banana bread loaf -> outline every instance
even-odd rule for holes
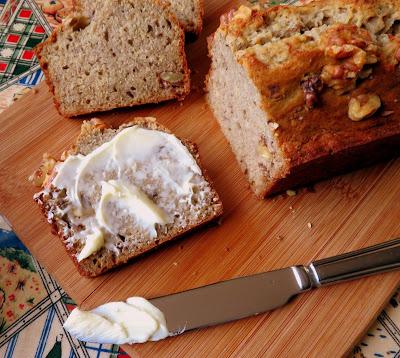
[[[56,234],[60,237],[68,253],[82,275],[96,276],[172,239],[216,218],[222,214],[222,204],[201,166],[196,146],[189,142],[179,140],[165,128],[155,122],[153,118],[139,118],[116,129],[109,128],[103,123],[97,120],[84,123],[79,137],[75,146],[63,155],[61,162],[47,156],[39,170],[32,175],[31,180],[43,189],[34,197]]]
[[[222,16],[220,27],[209,40],[209,52],[212,59],[212,66],[207,80],[208,102],[250,183],[252,190],[260,197],[321,179],[346,170],[365,165],[400,153],[400,68],[400,2],[392,0],[373,1],[361,0],[317,0],[302,6],[276,6],[268,9],[258,6],[250,8],[243,6]]]

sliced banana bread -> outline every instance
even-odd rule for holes
[[[169,3],[170,3],[172,12],[174,13],[186,32],[193,33],[199,35],[202,29],[203,20],[204,12],[204,0],[170,0]],[[84,10],[83,11],[90,17],[94,15],[97,9],[102,6],[106,2],[103,0],[75,0],[74,3],[75,8]]]
[[[171,99],[183,99],[190,90],[190,75],[184,50],[184,34],[174,15],[169,12],[168,6],[162,5],[156,0],[108,0],[96,11],[96,16],[90,17],[80,11],[75,12],[43,43],[36,48],[36,53],[59,111],[63,116],[74,116],[121,107],[160,102]]]
[[[233,150],[255,193],[260,197],[314,181],[397,154],[400,149],[400,72],[400,2],[392,0],[373,1],[359,0],[317,0],[302,6],[277,6],[267,9],[260,7],[241,7],[222,16],[220,27],[208,42],[212,65],[207,82],[209,104]]]
[[[176,15],[183,27],[186,32],[193,33],[199,35],[202,29],[203,24],[204,8],[204,0],[170,0],[171,6],[173,11]]]
[[[109,128],[103,123],[97,120],[84,123],[79,137],[72,149],[63,154],[61,162],[47,156],[41,167],[31,178],[36,185],[41,184],[42,190],[33,197],[40,207],[49,223],[53,226],[53,230],[61,239],[81,274],[87,276],[96,276],[172,239],[216,218],[222,214],[222,205],[219,197],[201,166],[196,146],[189,142],[179,140],[165,128],[155,122],[154,118],[136,118],[135,120],[116,129]]]

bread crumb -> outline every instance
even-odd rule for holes
[[[276,238],[281,241],[285,239],[284,238],[282,235],[277,235]]]
[[[289,206],[289,210],[293,210],[293,206]]]
[[[177,262],[173,262],[173,266],[177,266],[179,264]]]
[[[287,190],[286,193],[288,196],[292,197],[297,195],[297,192],[294,190]]]
[[[310,221],[308,224],[307,222],[307,227],[310,229],[312,229],[313,225]]]
[[[384,117],[391,115],[395,113],[394,111],[384,111],[382,114],[383,118]]]
[[[37,88],[33,88],[33,94],[37,94],[39,91]]]
[[[279,128],[279,124],[275,122],[269,122],[268,124],[272,130],[275,130]]]
[[[227,247],[224,249],[228,252],[230,252],[230,248],[228,247]]]

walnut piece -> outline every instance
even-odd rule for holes
[[[378,95],[374,94],[364,94],[350,99],[349,105],[348,116],[353,121],[360,121],[364,119],[373,115],[381,106],[381,101]]]
[[[268,160],[270,160],[272,159],[272,155],[271,153],[265,144],[261,143],[260,143],[257,148],[257,152],[261,155],[260,156]]]
[[[323,83],[319,75],[310,75],[301,81],[301,86],[303,90],[305,98],[306,106],[311,109],[312,108],[318,103],[318,94],[322,91],[323,87]]]
[[[324,84],[333,89],[339,94],[343,94],[355,88],[357,79],[366,79],[372,72],[371,66],[378,62],[379,47],[375,44],[366,30],[357,28],[356,26],[348,25],[338,25],[325,33],[324,35],[326,42],[325,54],[327,63],[322,69],[321,78]]]
[[[57,162],[56,161],[53,157],[50,157],[46,152],[43,156],[42,162],[39,168],[29,177],[29,181],[34,185],[38,187],[41,187],[45,185]]]
[[[159,79],[162,87],[165,88],[173,87],[177,87],[183,84],[184,76],[182,73],[168,72],[163,72],[162,74],[161,72]]]
[[[174,83],[181,82],[183,79],[183,75],[182,73],[166,72],[165,72],[160,75],[160,76],[162,80],[167,82]]]

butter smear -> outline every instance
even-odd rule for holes
[[[74,309],[64,324],[64,328],[74,337],[82,341],[93,343],[108,344],[126,344],[143,343],[149,341],[157,341],[165,338],[169,336],[164,315],[160,310],[145,299],[141,297],[131,297],[125,302],[113,302],[102,305],[90,311],[83,311],[78,308]]]
[[[80,241],[84,246],[77,255],[78,262],[84,260],[104,247],[119,253],[113,237],[118,237],[123,221],[129,220],[151,239],[157,238],[157,225],[164,225],[174,222],[176,206],[164,199],[168,195],[189,203],[193,194],[192,186],[201,174],[201,170],[190,152],[175,136],[165,132],[133,126],[123,129],[109,141],[104,143],[86,155],[79,154],[71,155],[56,167],[56,175],[51,184],[61,190],[65,190],[69,204],[60,215],[68,214],[72,225],[76,227],[84,227],[83,231],[75,231],[75,236],[69,239],[71,245],[76,241]],[[163,203],[163,207],[156,203],[153,194],[155,190],[159,190],[158,194]],[[148,193],[144,192],[145,187]],[[160,188],[156,189],[157,184]]]

